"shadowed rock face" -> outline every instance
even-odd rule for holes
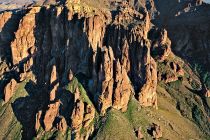
[[[155,5],[154,5],[159,12],[159,14],[155,20],[153,21],[157,26],[165,28],[168,32],[168,35],[172,42],[172,49],[174,53],[190,62],[191,63],[202,63],[203,67],[209,71],[209,51],[207,51],[209,47],[208,48],[209,40],[208,38],[209,34],[209,5],[205,3],[202,2],[202,0],[196,1],[181,1],[179,2],[175,0],[171,1],[164,0],[160,2],[155,2]],[[196,60],[194,59],[196,56]]]
[[[31,80],[38,88],[43,97],[40,101],[38,98],[33,100],[40,103],[32,109],[34,119],[31,124],[33,124],[31,131],[24,130],[24,138],[29,140],[33,136],[40,136],[39,132],[40,128],[44,128],[45,132],[60,131],[64,134],[68,132],[68,127],[72,128],[71,135],[74,139],[87,139],[93,135],[97,129],[95,125],[95,120],[98,115],[104,116],[110,108],[126,112],[131,98],[136,98],[140,106],[158,108],[158,97],[157,90],[158,82],[170,83],[178,80],[186,74],[181,65],[175,62],[168,62],[171,56],[174,56],[173,50],[178,53],[188,48],[191,49],[195,44],[188,41],[194,41],[189,33],[189,29],[184,27],[197,27],[194,29],[199,30],[205,28],[195,25],[191,25],[191,21],[187,21],[182,27],[186,34],[182,35],[181,31],[177,33],[174,28],[182,21],[181,16],[187,14],[182,11],[177,17],[173,17],[168,13],[163,13],[162,9],[162,5],[153,1],[148,2],[144,1],[125,1],[116,3],[110,2],[109,7],[98,8],[98,6],[81,1],[66,0],[65,4],[59,4],[53,5],[51,1],[47,1],[41,6],[32,6],[28,7],[16,14],[20,15],[21,19],[16,18],[15,12],[2,12],[0,15],[0,46],[6,44],[4,49],[0,48],[1,60],[9,64],[8,70],[2,72],[4,77],[8,71],[10,77],[17,79],[18,84],[27,80]],[[5,102],[8,102],[12,98],[14,91],[15,84],[12,79],[4,88]],[[160,126],[155,126],[153,136],[156,138],[162,137],[162,131],[159,130]],[[169,70],[163,73],[157,70],[160,63],[164,63]],[[157,17],[159,11],[159,20],[155,21],[156,25],[152,24],[151,20]],[[191,5],[202,7],[202,2],[198,1]],[[16,27],[11,29],[7,27],[7,23],[10,24],[14,23]],[[172,4],[185,6],[186,2],[177,3],[173,1]],[[185,59],[193,56],[194,51],[191,55],[183,54]],[[183,47],[186,42],[191,45],[186,48]],[[142,137],[141,130],[139,131],[138,137]],[[209,90],[205,94],[208,97]],[[169,36],[173,36],[170,41]],[[8,53],[5,48],[9,49]],[[175,14],[176,12],[170,11]]]

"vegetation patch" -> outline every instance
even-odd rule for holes
[[[79,90],[81,95],[81,99],[82,101],[87,103],[88,104],[92,104],[92,103],[88,96],[86,91],[83,87],[81,83],[80,84],[76,77],[74,77],[70,83],[64,88],[69,91],[73,94],[75,93],[77,87]]]
[[[100,123],[102,124],[101,125],[98,132],[97,136],[94,138],[98,140],[105,139],[119,140],[120,139],[131,139],[135,140],[136,139],[135,135],[133,131],[133,127],[132,126],[125,116],[124,114],[117,110],[113,109],[111,109],[102,120],[104,121]]]

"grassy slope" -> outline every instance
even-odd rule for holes
[[[141,126],[145,139],[149,140],[153,138],[147,133],[148,127],[153,123],[159,124],[162,128],[163,132],[163,139],[183,140],[190,139],[197,139],[195,140],[205,139],[202,134],[198,127],[191,121],[184,117],[180,113],[176,108],[176,102],[164,88],[158,86],[158,101],[159,109],[157,110],[153,108],[140,108],[137,101],[135,99],[131,99],[129,103],[128,111],[126,113],[122,113],[113,109],[109,112],[107,116],[107,120],[104,125],[101,126],[95,139],[119,139],[123,140],[132,139],[136,139],[135,134],[133,130]]]
[[[106,117],[106,119],[105,124],[101,123],[102,124],[96,137],[94,138],[97,140],[122,140],[135,139],[135,134],[133,132],[131,123],[129,121],[124,114],[121,113],[121,112],[114,109],[111,109],[105,117]]]

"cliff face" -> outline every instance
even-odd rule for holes
[[[174,55],[171,51],[171,43],[166,30],[157,27],[151,23],[156,10],[154,6],[154,2],[150,2],[151,8],[146,7],[146,3],[135,3],[135,9],[126,2],[120,2],[116,4],[116,11],[111,11],[107,8],[99,8],[85,2],[75,1],[66,1],[65,5],[55,5],[33,6],[16,13],[10,12],[5,12],[1,13],[0,26],[0,54],[1,66],[6,65],[2,71],[1,88],[4,89],[4,104],[12,104],[16,116],[23,126],[23,132],[21,136],[25,139],[29,139],[33,137],[41,138],[51,132],[61,132],[66,135],[71,129],[71,136],[75,139],[86,139],[90,138],[98,131],[97,124],[99,115],[102,117],[106,115],[109,110],[113,108],[122,112],[127,112],[130,100],[135,98],[141,107],[147,107],[151,106],[158,109],[158,97],[157,90],[158,82],[170,83],[184,77],[183,65],[177,64],[181,61],[175,62],[170,60]],[[13,101],[13,93],[17,94],[15,88],[25,82],[29,84],[25,87],[29,95],[29,99],[23,100],[22,106],[20,101]],[[26,104],[29,111],[23,119],[21,118],[22,114],[18,111]],[[159,68],[160,64],[169,69],[165,71]],[[2,139],[7,135],[1,134]],[[12,23],[13,27],[9,26]]]

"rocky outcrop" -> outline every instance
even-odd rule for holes
[[[35,125],[35,129],[38,133],[38,131],[41,125],[40,121],[41,123],[41,119],[42,111],[40,109],[40,112],[39,110],[37,114],[36,112],[36,120]]]
[[[57,84],[53,86],[52,90],[50,92],[50,101],[54,101],[56,98],[56,94],[58,90],[59,84],[58,82]]]
[[[152,135],[154,139],[158,139],[162,137],[162,130],[160,126],[154,123],[153,124],[152,128],[151,126]]]
[[[0,14],[1,21],[0,22],[0,30],[1,32],[3,28],[7,22],[11,17],[12,16],[12,12],[4,12]]]
[[[158,75],[158,78],[160,82],[161,80],[165,82],[166,83],[174,82],[175,81],[179,80],[179,78],[184,76],[185,72],[182,67],[181,64],[178,64],[182,62],[172,62],[174,61],[170,62],[171,61],[167,62],[166,60],[166,63],[165,61],[166,65],[162,64],[164,67],[161,69],[165,68],[164,69],[161,73],[160,71]]]
[[[103,114],[105,113],[106,109],[112,106],[112,102],[113,86],[114,82],[113,75],[113,70],[114,56],[113,52],[111,47],[103,47],[102,50],[103,55],[102,60],[103,58],[102,63],[100,67],[99,76],[98,93],[100,94],[99,97],[98,101],[99,103],[99,108]]]
[[[115,60],[113,52],[111,47],[104,47],[103,50],[102,64],[101,65],[99,75],[99,81],[101,82],[98,87],[101,91],[102,92],[98,91],[100,93],[101,93],[98,100],[99,100],[99,110],[100,108],[102,114],[104,114],[107,108],[111,107],[112,106],[115,108],[124,112],[127,110],[127,106],[131,95],[134,91],[129,78],[127,74],[127,72],[124,66],[124,65],[127,66],[126,59],[126,55],[122,61],[123,62],[122,66],[119,60]]]
[[[113,108],[115,108],[119,110],[121,109],[123,113],[124,112],[128,109],[127,108],[128,104],[131,94],[135,92],[134,91],[129,78],[127,74],[126,70],[120,63],[118,59],[115,65],[116,65],[115,82],[116,87],[115,87],[113,95]]]
[[[14,34],[16,31],[17,30],[20,19],[23,17],[24,11],[20,12],[5,11],[0,13],[0,46],[0,61],[7,61],[7,63],[11,65],[12,58],[11,57],[11,52],[10,45],[11,43],[14,39]]]
[[[30,10],[23,18],[20,22],[19,25],[17,32],[15,34],[15,39],[11,44],[12,57],[13,65],[19,64],[21,61],[26,60],[27,60],[29,56],[30,58],[33,53],[34,55],[35,49],[35,35],[34,31],[36,26],[36,14],[39,13],[41,8],[39,7],[35,7],[31,9]]]
[[[106,64],[111,67],[114,66],[110,74],[109,69],[107,70],[103,67],[99,67],[106,70],[104,74],[110,82],[104,80],[101,85],[99,82],[99,88],[102,84],[102,89],[106,89],[108,92],[100,92],[99,100],[101,104],[99,108],[103,114],[107,108],[112,106],[117,109],[124,111],[128,110],[127,109],[127,104],[133,92],[133,84],[135,89],[140,90],[146,92],[143,94],[146,94],[148,90],[152,89],[152,93],[150,93],[146,96],[139,96],[139,100],[146,100],[149,98],[153,98],[148,100],[153,100],[148,106],[155,104],[156,100],[156,89],[157,81],[154,80],[157,75],[156,65],[154,60],[152,61],[155,68],[151,77],[155,77],[151,80],[155,82],[148,82],[144,81],[145,76],[143,71],[147,68],[143,66],[142,57],[146,57],[147,54],[149,60],[151,56],[150,51],[150,46],[149,41],[147,35],[150,29],[150,21],[148,13],[146,11],[140,14],[129,6],[126,2],[123,2],[119,8],[119,13],[115,16],[113,24],[109,29],[109,34],[114,34],[107,37],[107,44],[110,46],[107,50],[111,50],[109,48],[112,48],[111,53],[113,50],[114,58],[107,56],[102,56],[102,66],[104,62],[105,57],[110,61]],[[99,80],[100,82],[103,74],[102,72],[99,72]],[[148,54],[143,53],[146,47],[149,51]],[[126,27],[127,24],[132,24],[131,28]],[[148,75],[147,80],[151,79]],[[104,54],[104,49],[102,49],[102,53]],[[141,105],[146,106],[143,102]],[[107,53],[105,48],[105,55]],[[132,83],[131,85],[130,79],[131,78]],[[105,93],[106,97],[102,95]],[[144,89],[141,88],[145,85]],[[147,63],[150,65],[150,62]],[[112,82],[114,79],[114,83]]]
[[[93,105],[90,101],[87,101],[90,99],[83,99],[88,97],[84,97],[86,93],[81,93],[81,87],[80,89],[78,85],[78,88],[77,86],[74,93],[74,101],[73,110],[71,114],[71,126],[73,130],[72,133],[72,137],[74,137],[74,139],[86,139],[85,137],[87,137],[88,138],[91,133],[92,133],[93,129],[93,123],[92,123],[95,117],[95,113],[96,111]],[[85,130],[85,132],[81,133],[81,130]],[[74,82],[73,80],[72,82]]]
[[[94,120],[95,116],[95,109],[92,105],[88,104],[85,109],[85,112],[83,121],[83,125],[85,128],[91,125],[89,124]]]
[[[83,117],[84,113],[84,104],[81,100],[77,100],[75,103],[74,109],[72,115],[71,114],[72,125],[71,125],[73,130],[76,132],[78,132],[82,127],[83,118],[84,116]]]
[[[66,131],[68,126],[67,127],[67,123],[65,119],[65,118],[60,116],[59,118],[58,116],[58,121],[56,125],[56,128],[64,134],[65,134]]]
[[[72,123],[71,126],[73,130],[73,137],[76,139],[84,139],[88,138],[91,133],[92,133],[93,129],[93,125],[91,125],[91,121],[92,123],[95,117],[95,109],[92,105],[84,103],[84,102],[78,99],[75,103],[74,109],[71,116]],[[82,134],[81,134],[80,130],[82,129],[87,131],[86,132]]]
[[[55,103],[52,103],[48,105],[48,109],[46,111],[43,122],[44,124],[45,131],[49,131],[53,126],[53,124],[55,120],[56,116],[58,116],[59,111],[60,101],[56,101]]]
[[[139,139],[139,140],[144,138],[144,134],[143,136],[142,131],[141,127],[140,127],[135,131],[137,139]]]
[[[171,53],[171,42],[169,38],[168,39],[168,34],[166,30],[164,29],[160,29],[153,27],[153,29],[151,29],[150,34],[150,38],[152,41],[152,45],[151,52],[153,57],[160,62],[162,62],[168,58],[168,57]]]
[[[207,99],[208,98],[210,97],[210,91],[204,84],[204,90],[203,88],[204,94],[204,95]]]
[[[54,65],[53,64],[52,69],[50,76],[50,84],[53,84],[55,81],[56,83],[56,81],[58,78],[57,69],[56,71],[56,66]]]
[[[68,79],[67,77],[68,81],[72,81],[72,80],[74,76],[72,71],[70,69],[68,73]]]
[[[205,97],[209,98],[210,96],[210,91],[208,89],[206,93],[205,92]]]
[[[8,71],[9,71],[9,68],[5,61],[1,61],[3,62],[0,62],[0,79],[4,78],[3,77],[3,74]]]
[[[4,102],[7,103],[13,95],[15,90],[15,88],[17,84],[17,82],[13,79],[11,79],[9,83],[4,87]]]
[[[145,76],[145,83],[141,89],[138,97],[139,101],[142,106],[152,106],[156,108],[157,108],[157,95],[156,91],[157,85],[157,65],[155,61],[150,55],[150,48],[146,48],[146,50],[144,58]]]

